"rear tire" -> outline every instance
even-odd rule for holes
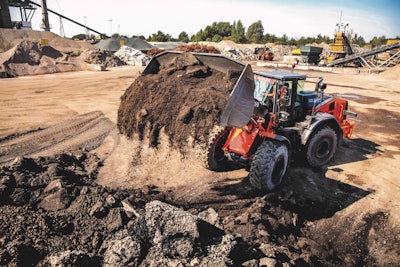
[[[228,169],[230,164],[223,151],[222,148],[228,138],[230,131],[226,128],[221,129],[210,134],[208,151],[207,155],[206,164],[206,168],[213,171],[223,171]]]
[[[283,180],[287,170],[289,160],[288,149],[285,144],[271,141],[266,141],[260,145],[256,152],[250,168],[249,177],[250,182],[253,187],[259,190],[264,191],[272,191],[281,184]]]
[[[312,167],[320,167],[328,163],[333,157],[336,151],[338,143],[337,133],[330,127],[327,126],[322,128],[313,134],[310,139],[307,143],[305,153],[306,151],[306,159],[308,164]]]

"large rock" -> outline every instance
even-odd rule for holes
[[[171,205],[158,201],[153,201],[145,205],[145,215],[146,225],[150,234],[153,238],[152,243],[156,244],[165,239],[171,238],[177,236],[182,236],[190,239],[194,241],[195,239],[199,238],[200,235],[198,227],[199,218],[185,211]]]
[[[100,250],[101,253],[104,253],[103,266],[138,266],[140,259],[142,255],[142,246],[139,240],[134,236],[129,234],[127,230],[123,230],[118,232],[111,238],[103,243],[102,247]]]
[[[158,201],[152,201],[145,206],[145,222],[149,235],[150,241],[153,245],[148,254],[144,262],[145,266],[186,266],[192,261],[196,259],[195,255],[202,254],[202,263],[206,266],[224,266],[231,263],[230,254],[235,248],[237,243],[234,236],[230,235],[225,235],[222,230],[206,222],[198,217],[183,210],[165,203]]]
[[[1,175],[0,178],[0,205],[2,205],[3,204],[5,199],[14,191],[16,185],[14,176],[11,174],[9,175]]]
[[[72,266],[99,266],[100,262],[96,259],[92,259],[91,257],[84,253],[80,251],[72,250],[73,251],[69,250],[65,251],[62,251],[58,253],[52,254],[48,256],[44,259],[43,264],[45,266],[57,267]]]
[[[69,206],[70,202],[70,201],[67,190],[64,188],[60,180],[58,179],[54,180],[48,184],[44,190],[44,194],[49,194],[38,204],[38,208],[42,208],[49,211],[55,211],[67,208]]]
[[[207,256],[202,259],[199,266],[210,267],[218,267],[233,266],[234,263],[230,256],[235,251],[237,243],[235,236],[229,234],[222,237],[221,242],[214,245],[208,246],[208,252]]]

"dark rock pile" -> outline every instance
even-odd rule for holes
[[[10,165],[2,167],[0,174],[0,265],[21,266],[183,266],[196,265],[207,266],[223,266],[236,264],[231,255],[238,247],[238,237],[230,234],[225,234],[223,230],[206,222],[207,216],[199,217],[178,208],[154,199],[164,199],[163,195],[152,188],[146,188],[147,196],[140,190],[111,190],[98,185],[94,182],[100,164],[98,158],[90,153],[82,151],[74,154],[62,154],[53,158],[43,157],[38,159],[20,158]]]

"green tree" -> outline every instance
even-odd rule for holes
[[[178,41],[187,43],[189,42],[189,38],[188,34],[184,31],[182,31],[179,35],[178,37]]]
[[[201,30],[191,37],[191,41],[193,42],[197,42],[204,41],[206,39],[205,34],[202,28]]]
[[[214,35],[218,35],[222,37],[226,37],[230,36],[232,27],[229,22],[213,22],[213,24],[211,25],[206,26],[205,30],[204,31],[205,39],[211,40],[214,36]]]
[[[366,44],[365,39],[361,36],[360,36],[356,33],[351,41],[351,43],[356,44],[360,46],[364,46]]]
[[[222,36],[221,36],[217,34],[215,34],[211,40],[213,42],[219,42],[223,40]]]
[[[156,32],[158,33],[154,33],[147,39],[152,42],[162,42],[171,41],[172,39],[170,34],[165,34],[161,31]]]
[[[256,22],[255,22],[249,26],[247,30],[246,35],[247,40],[251,43],[261,43],[264,33],[264,29],[261,21],[260,20]]]
[[[376,46],[380,46],[386,44],[387,40],[385,36],[382,36],[378,37],[374,36],[370,42],[370,44],[374,47]]]
[[[288,41],[288,45],[296,46],[297,44],[297,40],[296,40],[293,38],[292,38]]]
[[[210,25],[206,26],[204,30],[202,29],[190,38],[193,42],[206,41],[211,41],[214,39],[219,39],[219,37],[223,38],[221,39],[230,38],[232,30],[232,27],[229,22],[214,22]],[[215,38],[213,37],[216,36]]]
[[[283,45],[287,45],[288,43],[289,38],[288,37],[286,34],[282,34],[284,35],[280,38],[279,39],[279,44]]]
[[[238,43],[246,43],[247,41],[247,40],[245,36],[245,29],[242,23],[239,19],[238,22],[234,21],[232,26],[231,35],[230,39],[235,42]]]
[[[278,38],[273,34],[270,34],[268,33],[264,35],[262,39],[262,43],[266,43],[271,42],[269,43],[274,43],[276,42]]]
[[[82,40],[86,39],[86,34],[80,33],[82,34],[78,34],[71,37],[72,40]]]

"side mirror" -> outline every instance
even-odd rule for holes
[[[320,77],[315,85],[315,91],[319,91],[317,90],[322,89],[321,86],[322,84],[323,86],[322,80],[323,82],[323,78],[321,77]]]
[[[319,86],[320,91],[321,90],[325,90],[327,86],[326,85],[325,83],[320,83]]]

